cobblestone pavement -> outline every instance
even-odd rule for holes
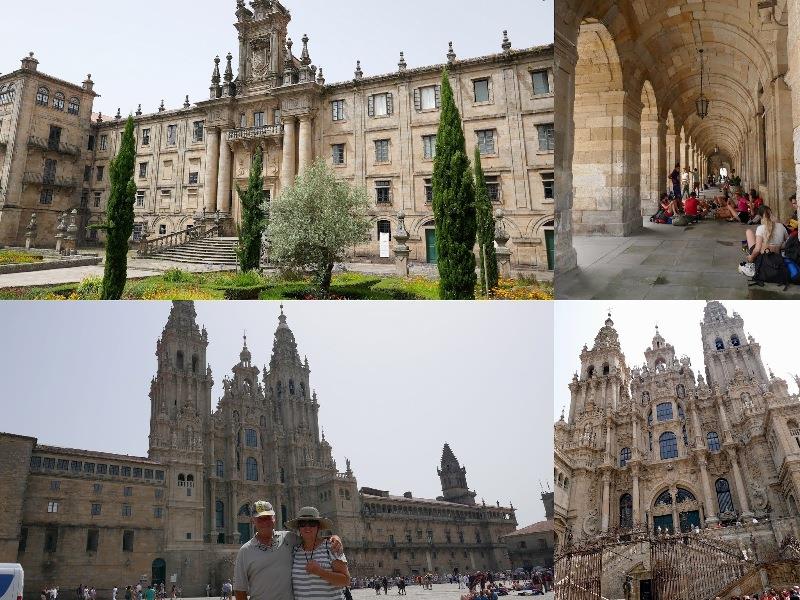
[[[800,299],[800,285],[791,285],[787,291],[774,284],[767,284],[763,287],[747,287],[748,279],[737,271],[739,262],[743,260],[741,245],[747,225],[722,221],[705,221],[686,227],[655,224],[644,218],[644,230],[635,236],[624,238],[578,236],[573,239],[578,256],[578,269],[557,277],[556,294],[558,299],[720,299]]]

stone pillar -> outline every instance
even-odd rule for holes
[[[788,70],[784,78],[790,89],[792,111],[791,116],[791,121],[793,145],[796,150],[793,154],[792,162],[794,163],[795,189],[797,188],[797,178],[800,173],[798,166],[800,162],[800,140],[800,0],[788,0],[786,5],[788,16],[788,36],[787,40]],[[782,118],[789,119],[784,110]]]
[[[306,168],[310,165],[313,159],[313,148],[312,123],[310,115],[304,115],[299,118],[300,123],[299,130],[299,155],[298,174],[302,174]]]
[[[665,188],[667,176],[667,163],[665,154],[666,140],[666,122],[662,120],[650,120],[642,122],[641,175],[641,216],[653,215],[658,209],[658,201],[661,193]]]
[[[495,214],[496,225],[495,234],[495,240],[497,243],[496,254],[498,265],[499,277],[506,279],[511,278],[511,250],[505,247],[510,237],[505,229],[503,221],[504,213],[502,209],[498,209]]]
[[[404,225],[405,214],[401,211],[398,215],[398,227],[394,237],[396,244],[394,250],[395,256],[396,272],[397,276],[405,278],[409,277],[409,266],[408,261],[410,250],[406,243],[410,237]]]
[[[733,442],[732,435],[729,423],[726,412],[722,403],[718,399],[717,403],[717,407],[723,429],[723,438],[724,442]]]
[[[556,14],[554,53],[555,104],[554,124],[555,136],[555,152],[554,156],[555,174],[555,202],[556,252],[555,269],[556,277],[577,267],[577,255],[573,245],[573,219],[572,215],[573,203],[573,183],[572,164],[574,149],[574,135],[575,127],[573,118],[575,97],[575,69],[577,62],[576,38],[577,32],[571,32],[571,36],[560,30],[563,24],[569,20],[559,13],[567,8],[557,2],[555,10]]]
[[[295,175],[295,118],[292,116],[284,116],[282,120],[284,128],[283,148],[280,181],[282,191],[291,186],[294,181]]]
[[[769,111],[767,115],[767,140],[772,152],[768,152],[768,178],[770,198],[767,199],[769,205],[776,213],[778,218],[784,222],[788,219],[790,207],[789,196],[796,191],[796,177],[794,159],[794,148],[790,115],[792,111],[792,90],[788,87],[785,77],[779,77],[770,83]],[[774,144],[770,145],[770,140],[774,140]]]
[[[232,165],[232,158],[231,151],[226,142],[220,144],[220,152],[216,202],[216,210],[223,214],[229,214],[231,209],[231,187]]]
[[[37,232],[36,215],[35,212],[31,214],[29,223],[26,229],[26,233],[25,237],[26,239],[25,246],[26,250],[30,250],[31,248],[35,248]]]
[[[632,493],[633,515],[633,522],[635,526],[641,523],[640,497],[639,482],[639,469],[638,465],[631,466],[632,474]]]
[[[217,190],[220,154],[220,141],[221,131],[219,127],[209,127],[208,132],[206,155],[205,198],[205,206],[206,212],[211,213],[215,212],[217,205]]]
[[[607,470],[603,472],[603,486],[602,499],[601,522],[601,528],[603,532],[607,531],[609,526],[610,506],[610,471]]]
[[[735,448],[725,448],[732,466],[737,494],[739,501],[741,512],[741,516],[745,518],[751,518],[753,515],[750,509],[745,486],[742,477]]]
[[[707,461],[705,456],[701,456],[698,460],[701,472],[701,481],[705,507],[706,525],[712,525],[718,522],[715,498],[711,488],[707,470]]]

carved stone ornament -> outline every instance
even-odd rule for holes
[[[583,523],[583,527],[584,533],[591,536],[597,534],[599,530],[600,521],[597,509],[591,509],[584,519]]]
[[[265,77],[269,69],[269,59],[270,43],[268,37],[260,37],[251,41],[250,45],[251,49],[251,65],[253,77],[259,79]]]

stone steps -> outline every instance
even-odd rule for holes
[[[184,263],[193,263],[235,266],[239,263],[235,250],[238,245],[238,238],[209,238],[192,241],[185,245],[166,249],[152,256],[153,258]]]

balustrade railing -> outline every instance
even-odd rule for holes
[[[215,225],[207,228],[203,225],[192,228],[151,239],[144,238],[139,241],[139,248],[137,254],[144,257],[156,254],[170,248],[182,246],[194,241],[201,239],[207,239],[220,236],[220,225]]]
[[[284,131],[283,124],[277,124],[275,125],[268,125],[257,127],[236,129],[227,132],[227,138],[229,141],[253,139],[259,139],[274,136],[282,135]]]

